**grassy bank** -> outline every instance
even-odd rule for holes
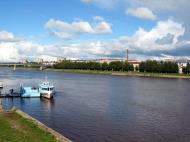
[[[49,69],[44,69],[48,71],[65,72],[74,73],[89,74],[112,74],[112,71],[106,71],[92,70],[86,70],[72,69],[59,69],[47,68]]]
[[[44,131],[39,128],[32,122],[26,119],[25,119],[16,113],[14,112],[4,113],[6,112],[0,112],[0,142],[57,142],[57,140],[49,133]]]
[[[152,77],[167,78],[183,78],[190,79],[190,75],[185,74],[169,73],[155,73],[139,72],[124,72],[110,71],[106,71],[90,70],[85,70],[69,69],[55,69],[49,68],[45,70],[50,71],[65,72],[77,73],[88,74],[105,74],[110,75],[125,76],[132,76],[147,77]]]
[[[71,69],[61,69],[49,68],[45,68],[47,69],[43,69],[47,71],[64,72],[73,73],[90,74],[98,74],[109,75],[126,76],[134,76],[145,77],[149,77],[166,78],[179,78],[190,79],[190,75],[186,74],[170,73],[155,73],[139,72],[130,72],[114,71],[109,71],[93,70],[87,70]],[[16,69],[31,70],[39,70],[41,69],[34,67],[36,68],[32,67],[19,67]]]
[[[127,76],[133,76],[146,77],[150,77],[165,78],[179,78],[190,79],[190,76],[185,74],[170,73],[153,73],[139,72],[113,72],[112,75]]]

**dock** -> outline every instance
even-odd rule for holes
[[[0,98],[10,98],[21,97],[21,94],[20,93],[16,93],[10,94],[11,93],[8,93],[4,94],[0,94]]]
[[[21,93],[19,91],[15,91],[12,89],[11,88],[9,92],[6,92],[2,89],[0,89],[0,98],[10,98],[21,97]]]

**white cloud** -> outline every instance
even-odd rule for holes
[[[99,21],[103,21],[105,19],[103,17],[99,16],[94,16],[93,19]]]
[[[155,10],[172,10],[181,9],[181,7],[183,7],[187,8],[189,5],[189,0],[81,0],[81,2],[86,3],[93,3],[100,7],[108,8],[116,6],[122,7],[126,8],[126,6],[145,6]]]
[[[18,61],[18,55],[19,57],[17,50],[14,46],[14,43],[0,43],[0,62],[16,61]]]
[[[0,62],[5,61],[18,61],[22,59],[31,59],[42,58],[51,60],[55,60],[56,57],[77,58],[82,59],[105,58],[119,58],[125,57],[125,49],[128,48],[130,52],[130,59],[134,58],[141,59],[153,58],[156,59],[157,57],[160,58],[164,55],[178,56],[176,54],[180,49],[181,56],[183,53],[189,54],[190,57],[190,40],[185,41],[180,39],[179,37],[183,36],[185,32],[185,28],[182,24],[170,19],[164,21],[159,21],[152,29],[148,31],[140,27],[132,36],[122,36],[112,40],[101,41],[82,41],[74,42],[66,44],[48,44],[44,45],[32,42],[28,40],[20,40],[13,42],[4,40],[4,42],[0,42]],[[81,31],[85,32],[90,30],[83,30],[85,26],[81,28],[79,28],[73,24],[69,24],[69,25],[58,22],[58,23],[50,25],[54,28],[61,28],[65,27],[70,28],[70,26],[75,27]],[[106,25],[103,24],[103,29],[97,25],[92,27],[94,35],[96,30],[99,33],[105,29],[106,29]],[[7,39],[17,39],[13,33],[7,32],[11,35]],[[72,29],[75,34],[79,33],[79,31],[75,29]],[[100,21],[99,24],[101,23],[104,21]]]
[[[167,50],[175,48],[178,41],[179,41],[178,38],[183,35],[184,35],[185,29],[182,25],[169,19],[170,20],[164,21],[159,21],[155,27],[149,31],[145,31],[143,28],[139,28],[134,34],[133,36],[128,39],[127,40],[128,46],[133,50],[143,50],[147,51],[158,50]],[[163,44],[161,44],[157,43],[157,40],[165,38],[168,34],[173,36],[173,37],[172,41],[170,38],[171,43]]]
[[[109,23],[103,21],[99,23],[98,23],[94,29],[94,33],[99,34],[108,34],[112,33],[112,29]]]
[[[151,20],[155,20],[156,19],[156,15],[154,15],[152,11],[149,9],[145,7],[141,7],[137,8],[130,8],[125,12],[129,15],[134,16],[141,19]]]
[[[125,1],[129,3],[134,6],[139,6],[141,5],[146,6],[152,9],[161,11],[163,10],[172,11],[179,10],[181,9],[182,11],[181,7],[185,8],[189,7],[189,0],[120,0],[117,2]]]
[[[16,39],[12,33],[5,31],[0,31],[0,42],[13,42],[19,40],[17,39]]]
[[[59,20],[51,19],[47,22],[45,26],[49,30],[50,35],[54,35],[60,38],[66,39],[70,39],[73,35],[84,34],[108,34],[112,33],[112,29],[110,24],[104,21],[103,20],[101,17],[96,17],[96,19],[100,19],[95,23],[95,25],[90,24],[89,22],[80,20],[81,21],[75,21],[71,23],[68,23],[64,21]],[[100,20],[101,18],[101,22]]]

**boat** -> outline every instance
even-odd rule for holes
[[[47,81],[46,81],[41,84],[39,84],[39,92],[41,96],[49,99],[53,98],[53,97],[55,93],[54,85]]]
[[[0,89],[3,89],[3,84],[4,83],[0,82]]]
[[[35,87],[26,86],[22,86],[21,85],[20,90],[21,97],[26,98],[40,97],[41,96],[39,90],[39,88]]]
[[[42,97],[50,99],[53,98],[53,97],[55,93],[54,85],[51,83],[47,81],[43,82],[43,83],[38,85],[38,87],[25,86],[21,85],[20,89],[20,93],[21,97]]]
[[[16,71],[16,64],[14,64],[13,71]]]

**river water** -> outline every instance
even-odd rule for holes
[[[22,99],[18,98],[10,99],[3,99],[3,105],[5,109],[9,109],[13,105],[29,114],[72,140],[76,142],[190,142],[190,80],[180,79],[169,79],[134,77],[124,77],[104,75],[95,75],[55,72],[42,71],[22,70],[17,70],[14,72],[8,68],[0,68],[0,80],[5,86],[5,90],[9,90],[11,88],[18,88],[20,84],[31,84],[33,85],[41,83],[46,77],[56,86],[56,97],[51,101],[45,99],[35,98]]]

